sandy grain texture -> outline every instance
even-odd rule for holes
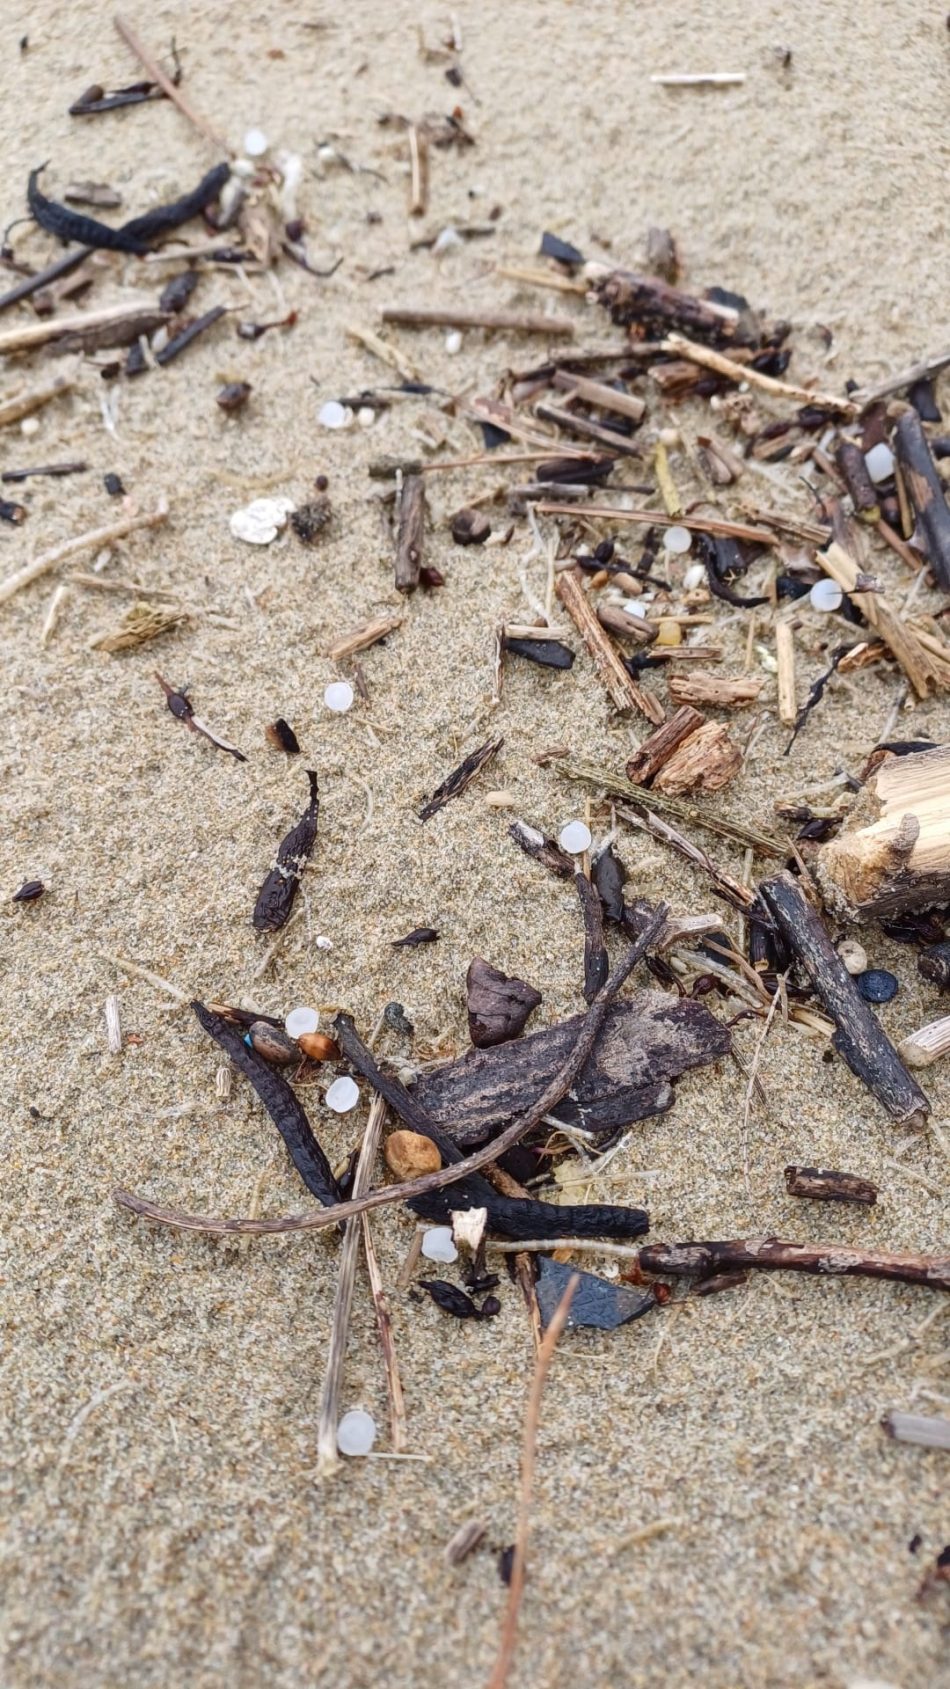
[[[319,403],[390,377],[343,334],[390,302],[542,309],[547,298],[492,277],[493,259],[530,263],[546,226],[602,258],[637,259],[649,223],[675,229],[694,285],[727,284],[796,324],[793,376],[868,382],[946,340],[946,28],[935,5],[624,4],[489,0],[463,13],[465,90],[417,52],[416,23],[434,45],[446,19],[435,4],[156,7],[134,19],[161,50],[177,34],[192,98],[236,143],[251,122],[306,158],[302,198],[315,263],[345,262],[325,283],[283,264],[278,279],[207,276],[195,300],[259,317],[297,306],[297,330],[248,344],[216,329],[175,367],[122,388],[114,439],[100,420],[101,377],[87,366],[74,396],[40,413],[40,432],[0,438],[3,465],[84,456],[88,476],[26,484],[27,524],[0,532],[0,572],[115,512],[100,478],[115,469],[141,509],[169,495],[169,527],[122,543],[105,573],[134,575],[222,612],[124,657],[89,651],[125,603],[76,589],[46,650],[38,639],[55,580],[37,583],[0,610],[7,694],[2,743],[0,959],[4,1028],[3,1682],[18,1689],[266,1683],[276,1688],[479,1683],[489,1674],[505,1599],[493,1554],[512,1540],[531,1333],[514,1286],[497,1321],[469,1327],[392,1294],[412,1445],[429,1463],[364,1462],[316,1485],[314,1433],[338,1252],[332,1232],[228,1248],[131,1224],[109,1201],[117,1183],[204,1211],[280,1213],[304,1205],[289,1161],[246,1085],[216,1105],[216,1054],[185,1009],[96,955],[125,954],[188,991],[247,1000],[278,1014],[297,1001],[346,1005],[366,1029],[389,998],[403,1001],[423,1044],[464,1048],[463,976],[473,953],[538,985],[547,1021],[578,1009],[582,946],[575,897],[514,850],[484,791],[510,787],[521,814],[552,832],[584,803],[531,757],[553,741],[620,768],[638,731],[613,723],[587,657],[566,677],[512,663],[500,706],[492,708],[490,627],[530,613],[517,576],[525,535],[504,550],[454,548],[444,519],[496,472],[434,482],[431,557],[448,577],[442,593],[416,596],[402,629],[362,659],[372,699],[339,719],[322,708],[331,638],[394,604],[390,555],[364,473],[370,456],[416,448],[411,429],[444,430],[450,451],[472,450],[472,431],[423,405],[397,404],[367,433],[327,434],[315,423]],[[923,1291],[779,1277],[603,1336],[569,1335],[556,1357],[543,1409],[533,1539],[513,1687],[846,1685],[866,1676],[911,1689],[945,1682],[948,1592],[914,1603],[923,1567],[947,1540],[945,1455],[886,1442],[877,1423],[887,1406],[947,1409],[947,1325]],[[929,1137],[906,1145],[853,1078],[803,1037],[775,1030],[760,1060],[769,1103],[742,1132],[744,1082],[733,1067],[685,1078],[671,1114],[638,1127],[600,1194],[651,1206],[655,1236],[720,1236],[761,1229],[913,1249],[945,1245],[948,1163]],[[47,4],[6,15],[0,108],[4,221],[21,215],[27,170],[48,157],[47,190],[83,175],[118,185],[129,216],[194,184],[214,154],[164,103],[79,122],[65,108],[94,79],[115,87],[139,74],[99,4]],[[873,669],[834,689],[788,762],[773,711],[727,807],[769,827],[773,797],[860,763],[899,691],[893,670]],[[403,146],[378,116],[449,109],[458,98],[479,142],[471,152],[432,154],[430,230],[501,208],[496,236],[439,259],[409,250]],[[249,913],[276,841],[302,807],[310,765],[321,769],[321,829],[301,918],[266,978]],[[302,497],[327,473],[336,521],[311,552],[288,536],[259,551],[230,539],[229,512],[259,492]],[[535,362],[537,348],[470,334],[454,359],[437,333],[388,332],[434,384],[483,391],[506,364]],[[789,1161],[848,1167],[882,1186],[873,1211],[826,1213],[785,1196],[781,1169]],[[649,839],[620,841],[637,892],[706,908],[709,891]],[[359,1281],[345,1396],[385,1420],[385,1395],[370,1298]],[[421,830],[414,811],[459,756],[498,732],[506,746],[478,784]],[[906,951],[869,932],[873,963],[896,968],[904,985],[881,1019],[898,1036],[938,1007]],[[154,667],[191,690],[197,711],[251,758],[239,765],[174,723],[151,676]],[[650,87],[653,70],[746,69],[743,88],[676,92]],[[106,256],[96,303],[154,285],[149,266]],[[305,1095],[335,1161],[353,1147],[360,1121],[329,1114],[318,1084]],[[467,1515],[487,1520],[487,1547],[450,1573],[441,1548]],[[373,1225],[390,1288],[410,1237],[407,1220],[388,1209]],[[386,178],[316,167],[315,143],[327,139]],[[295,725],[305,755],[289,762],[262,739],[277,713]],[[220,381],[253,382],[247,413],[227,420],[213,402]],[[902,718],[907,730],[946,734],[947,708],[935,701]],[[442,929],[437,946],[393,952],[389,941],[422,922]],[[126,1047],[108,1055],[103,1003],[119,993]],[[41,264],[55,256],[47,236],[17,230],[17,252]],[[6,901],[23,878],[41,876],[51,889],[36,906]],[[819,632],[805,630],[799,687],[820,671]],[[3,392],[49,369],[39,355],[2,372]],[[936,1119],[946,1119],[950,1084],[928,1072]],[[826,366],[814,324],[833,325],[837,355]],[[669,1531],[625,1548],[630,1533],[667,1517]],[[600,339],[608,325],[558,297]],[[544,594],[544,564],[525,565],[530,591]],[[758,1028],[744,1025],[736,1045],[751,1060]]]

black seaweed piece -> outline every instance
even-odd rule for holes
[[[928,378],[922,378],[911,385],[907,391],[907,398],[922,421],[930,423],[942,423],[942,415],[936,402],[932,380]]]
[[[572,650],[557,640],[505,639],[504,646],[506,651],[523,658],[538,665],[560,670],[569,670],[573,666],[575,655]]]
[[[928,739],[917,739],[908,741],[886,741],[877,743],[874,750],[881,750],[890,752],[895,755],[900,756],[936,749],[936,743]]]
[[[611,845],[601,852],[592,866],[591,877],[601,902],[605,919],[618,924],[623,923],[625,907],[623,889],[627,879],[626,869],[614,852]]]
[[[157,236],[168,232],[202,211],[220,192],[230,175],[230,166],[222,163],[209,171],[195,189],[178,200],[130,221],[116,229],[88,216],[74,211],[42,194],[38,186],[38,179],[46,164],[29,173],[27,199],[30,213],[41,227],[65,243],[74,242],[84,246],[141,255],[146,254]]]
[[[151,81],[144,80],[106,94],[99,85],[93,85],[67,109],[70,116],[87,116],[166,98],[164,91],[158,84]]]
[[[603,910],[597,889],[583,873],[578,872],[575,876],[575,886],[580,903],[585,933],[583,996],[588,1003],[592,1002],[606,981],[609,970],[609,962],[603,934]]]
[[[768,598],[760,595],[745,596],[735,593],[728,582],[743,573],[748,566],[736,542],[728,537],[699,535],[710,590],[714,596],[735,607],[752,608],[768,602]]]
[[[564,1205],[526,1198],[503,1197],[485,1178],[476,1174],[410,1200],[406,1205],[421,1218],[441,1224],[450,1224],[452,1212],[484,1207],[487,1211],[486,1229],[514,1241],[554,1239],[567,1236],[591,1239],[602,1238],[629,1240],[643,1235],[649,1228],[649,1214],[643,1209],[606,1204]]]
[[[26,519],[27,513],[26,507],[18,502],[0,498],[0,519],[14,525],[19,525]]]
[[[554,259],[559,262],[571,267],[580,265],[585,262],[584,255],[573,245],[561,239],[552,233],[546,231],[542,233],[540,248],[540,255]]]
[[[840,646],[832,654],[830,667],[812,683],[805,701],[798,713],[789,739],[783,754],[788,755],[812,711],[821,700],[828,684],[835,673],[841,661],[851,648],[850,646]]]
[[[310,789],[310,798],[307,808],[296,824],[285,836],[279,846],[275,864],[260,887],[252,916],[253,925],[257,930],[275,932],[285,925],[291,913],[302,873],[312,851],[317,832],[318,812],[318,784],[316,770],[307,770]]]
[[[607,480],[616,462],[616,457],[606,456],[593,459],[563,458],[553,458],[540,461],[536,466],[535,477],[538,482],[555,484],[560,481],[578,484],[600,485]]]
[[[172,277],[166,284],[159,297],[159,309],[176,315],[183,311],[199,282],[199,272],[187,270]]]
[[[291,755],[300,754],[300,745],[293,730],[284,718],[278,718],[264,730],[268,738],[277,748],[282,749],[286,754]]]
[[[444,780],[419,812],[420,821],[426,822],[450,801],[464,792],[471,781],[484,765],[494,757],[504,743],[503,737],[485,743],[463,760]]]
[[[467,1293],[448,1281],[440,1280],[417,1280],[418,1288],[426,1290],[439,1308],[459,1319],[473,1319],[478,1320],[492,1317],[501,1309],[497,1299],[491,1296],[487,1297],[480,1308]]]
[[[189,344],[224,315],[227,308],[219,305],[211,309],[200,317],[189,323],[167,342],[165,346],[155,354],[155,362],[162,367],[174,361]],[[124,371],[128,377],[143,373],[148,367],[137,343],[131,348]]]
[[[437,941],[440,935],[438,930],[430,927],[419,927],[411,931],[401,938],[392,942],[392,948],[410,948],[431,943]]]
[[[315,1136],[303,1107],[295,1093],[282,1075],[245,1044],[242,1032],[222,1017],[209,1010],[197,999],[191,1006],[201,1026],[228,1055],[234,1064],[249,1080],[282,1136],[296,1168],[308,1189],[325,1206],[333,1206],[342,1199],[328,1160]]]
[[[124,496],[126,490],[120,476],[114,472],[107,472],[103,478],[104,489],[110,497],[115,497]]]
[[[579,1280],[568,1313],[567,1328],[582,1327],[611,1330],[642,1316],[658,1306],[654,1292],[607,1280],[571,1265],[543,1256],[539,1258],[536,1285],[536,1293],[542,1329],[546,1330],[572,1277],[576,1275]]]

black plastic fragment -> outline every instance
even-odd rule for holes
[[[546,1330],[572,1277],[576,1274],[579,1279],[567,1318],[567,1327],[588,1327],[611,1330],[642,1316],[658,1306],[653,1290],[645,1291],[611,1281],[544,1256],[539,1259],[536,1292],[542,1329]]]
[[[542,235],[540,247],[540,255],[551,258],[561,263],[573,267],[585,263],[584,255],[574,246],[558,237],[549,231],[545,231]]]
[[[523,658],[538,665],[561,670],[568,670],[573,666],[575,655],[572,650],[557,640],[539,640],[514,638],[505,640],[504,647],[506,651]]]

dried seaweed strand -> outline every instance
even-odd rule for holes
[[[782,842],[756,830],[716,815],[701,807],[650,790],[648,806],[641,788],[626,779],[587,761],[565,759],[556,763],[556,770],[562,778],[602,788],[608,793],[623,798],[636,807],[642,805],[670,815],[683,822],[699,826],[760,853],[784,861],[789,851]]]

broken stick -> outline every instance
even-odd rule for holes
[[[927,555],[940,587],[950,593],[950,508],[919,417],[915,410],[909,408],[898,420],[894,436],[895,453],[902,472],[906,488],[925,542]]]
[[[396,540],[395,583],[397,590],[406,593],[414,591],[418,585],[424,552],[424,539],[426,500],[424,480],[421,475],[411,474],[406,476],[403,482],[399,503]]]
[[[601,625],[583,590],[580,572],[575,566],[558,574],[556,585],[557,594],[580,632],[610,697],[619,712],[625,713],[634,708],[657,726],[665,720],[665,712],[659,699],[639,686],[628,672]]]

